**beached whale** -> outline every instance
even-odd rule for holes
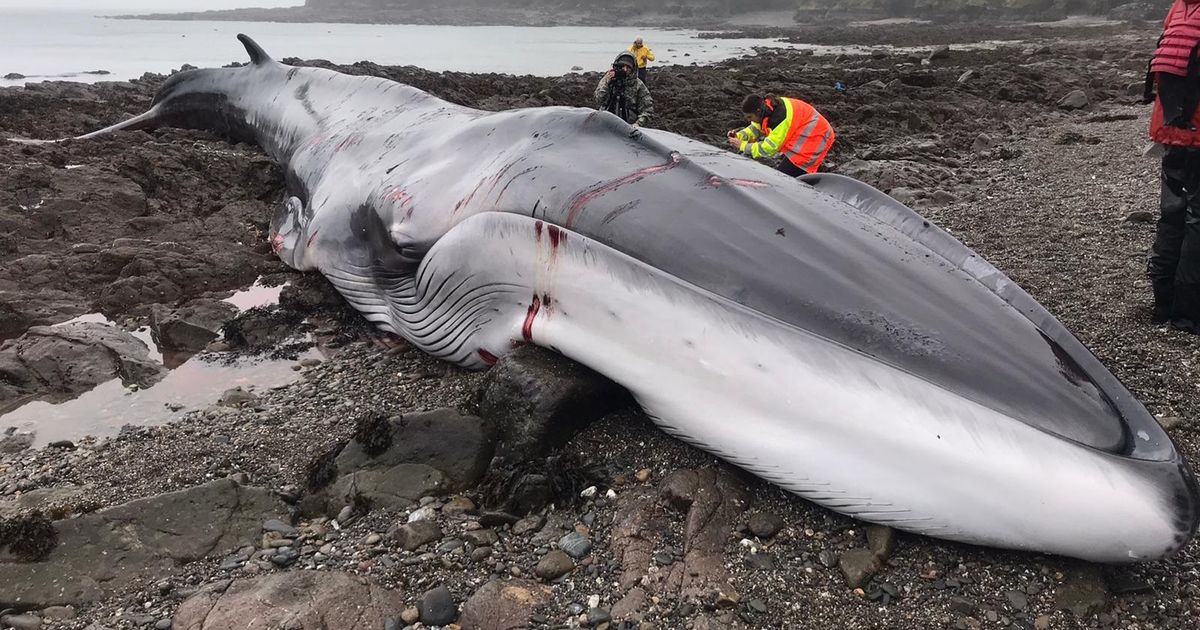
[[[1184,546],[1197,526],[1197,485],[1187,465],[1153,417],[1063,325],[996,268],[909,209],[856,180],[821,173],[798,181],[737,155],[664,131],[633,128],[612,115],[579,108],[551,107],[489,112],[462,107],[389,80],[279,64],[247,37],[239,35],[253,61],[244,67],[183,71],[165,82],[147,113],[94,134],[167,125],[207,129],[257,144],[284,167],[290,196],[272,221],[272,247],[296,269],[319,270],[370,321],[438,357],[472,368],[486,368],[520,342],[548,346],[629,388],[649,416],[667,431],[830,509],[869,521],[946,539],[1118,563],[1159,558]]]

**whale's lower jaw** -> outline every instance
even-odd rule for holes
[[[1151,560],[1174,552],[1187,541],[1195,524],[1188,471],[1179,461],[1139,461],[1091,449],[1039,430],[856,351],[779,322],[680,281],[576,233],[511,213],[484,213],[460,223],[433,247],[414,276],[374,276],[369,268],[332,263],[319,266],[349,302],[380,327],[404,337],[426,352],[469,368],[485,368],[522,341],[549,347],[602,373],[630,390],[650,416],[667,432],[722,457],[815,503],[863,520],[944,539],[1114,563]]]

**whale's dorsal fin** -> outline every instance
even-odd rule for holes
[[[273,60],[255,41],[245,34],[238,34],[237,39],[243,43],[250,57],[251,61],[254,65],[261,65]]]

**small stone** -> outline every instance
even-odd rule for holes
[[[660,486],[660,495],[675,509],[685,513],[690,507],[699,482],[695,470],[681,469],[673,472],[664,479]]]
[[[419,610],[415,607],[407,607],[400,615],[401,619],[405,624],[410,625],[415,624],[420,618]]]
[[[574,569],[574,562],[571,557],[561,550],[553,550],[544,556],[538,563],[535,568],[534,573],[539,577],[546,580],[551,580],[557,578],[570,572]]]
[[[473,514],[476,510],[476,506],[472,500],[466,497],[458,496],[450,499],[442,508],[442,513],[452,516],[457,516],[467,514]]]
[[[390,537],[406,551],[413,551],[426,544],[440,540],[443,536],[443,532],[438,524],[432,521],[417,521],[394,527],[388,533]]]
[[[1107,588],[1100,570],[1093,566],[1080,566],[1069,571],[1063,584],[1057,589],[1056,608],[1063,610],[1069,610],[1081,619],[1101,612],[1107,604]]]
[[[1156,216],[1153,212],[1147,211],[1133,211],[1125,217],[1124,221],[1135,223],[1148,223],[1156,221]],[[1161,424],[1165,418],[1159,420]]]
[[[589,554],[592,548],[592,544],[588,537],[576,531],[564,535],[558,542],[558,547],[573,558],[577,560],[581,559]]]
[[[426,592],[418,602],[419,620],[423,623],[428,625],[443,626],[453,622],[458,616],[458,608],[449,590],[443,585]]]
[[[580,492],[580,496],[583,498],[592,498],[596,496],[598,492],[597,486],[589,486]]]
[[[1034,622],[1034,626],[1035,630],[1049,630],[1051,626],[1051,617],[1048,615],[1041,615],[1036,618]]]
[[[962,73],[957,79],[957,83],[964,84],[968,82],[973,79],[976,74],[974,70],[969,69]]]
[[[981,153],[992,149],[995,145],[994,139],[989,135],[985,133],[980,133],[973,142],[971,150],[975,153]]]
[[[868,548],[882,560],[886,560],[891,557],[895,549],[895,531],[889,527],[877,525],[869,525],[865,527],[868,544]]]
[[[1016,611],[1024,611],[1028,605],[1028,598],[1027,594],[1021,591],[1012,590],[1005,593],[1011,607]]]
[[[544,526],[546,521],[544,516],[538,515],[531,515],[517,521],[512,527],[512,532],[518,535],[522,535],[535,532],[541,530]]]
[[[1072,109],[1081,109],[1089,106],[1089,100],[1087,95],[1084,91],[1076,89],[1066,94],[1057,104],[1059,108],[1071,110]]]
[[[752,553],[745,556],[746,564],[756,570],[775,570],[775,559],[771,554],[763,553]]]
[[[425,506],[414,511],[408,516],[407,521],[408,523],[412,523],[420,521],[436,521],[437,513],[433,507]]]
[[[760,614],[768,612],[768,609],[766,604],[762,599],[755,598],[748,601],[747,606],[753,611]]]
[[[587,618],[587,623],[594,628],[608,622],[611,620],[611,614],[606,608],[594,607],[588,611]]]
[[[759,512],[751,516],[749,520],[749,528],[752,533],[761,538],[769,538],[774,536],[783,528],[784,524],[781,518],[776,515],[771,513]]]
[[[8,615],[0,616],[0,623],[9,628],[16,630],[39,630],[42,625],[42,619],[36,615],[28,614],[19,614],[17,615]]]
[[[299,559],[300,555],[298,551],[290,547],[280,548],[270,559],[271,563],[281,568],[285,568],[293,564]]]
[[[347,505],[340,510],[336,518],[339,524],[345,525],[353,520],[354,510],[353,506]]]
[[[867,549],[858,548],[849,550],[842,554],[839,560],[839,565],[845,577],[850,588],[858,588],[864,586],[878,571],[881,567],[880,559],[874,553]]]
[[[172,620],[168,618],[164,618],[156,622],[154,626],[155,630],[171,630],[172,626]]]
[[[827,568],[832,568],[837,566],[839,561],[839,556],[837,552],[832,549],[825,549],[818,553],[817,559],[819,563]]]
[[[651,471],[648,467],[640,470],[635,474],[635,478],[638,482],[642,483],[646,483],[650,479],[651,475]]]
[[[364,543],[369,546],[375,545],[381,542],[382,538],[383,537],[376,533],[369,534],[364,540]]]
[[[306,368],[312,368],[321,365],[322,361],[318,358],[308,358],[300,359],[299,364],[300,366]]]
[[[53,606],[45,608],[41,612],[42,619],[59,620],[67,620],[75,618],[77,614],[76,608],[70,606]]]
[[[467,542],[477,547],[488,547],[494,545],[499,542],[499,538],[496,532],[491,529],[480,529],[478,530],[464,532],[463,539]]]
[[[976,608],[975,602],[969,599],[959,596],[955,596],[950,599],[949,606],[950,610],[959,614],[967,616],[971,616],[975,614]]]
[[[480,562],[486,559],[492,555],[493,551],[492,547],[488,546],[478,547],[472,551],[470,556],[473,562]]]
[[[217,404],[226,407],[237,407],[247,403],[253,402],[259,399],[257,395],[244,389],[240,386],[225,391],[221,396]]]
[[[295,538],[299,535],[299,531],[294,527],[283,522],[277,519],[272,519],[264,522],[261,529],[264,531],[277,533],[286,538]]]
[[[950,47],[947,45],[941,45],[933,47],[926,59],[933,60],[949,57],[950,52]]]

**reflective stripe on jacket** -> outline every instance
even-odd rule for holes
[[[655,57],[651,49],[643,44],[643,47],[637,48],[632,45],[628,48],[628,51],[634,54],[636,58],[638,68],[645,68],[647,61],[654,61]]]
[[[1164,21],[1164,30],[1151,64],[1150,72],[1162,72],[1183,76],[1188,75],[1188,67],[1193,51],[1200,42],[1200,0],[1175,0]]]
[[[797,167],[808,172],[815,172],[834,143],[836,135],[830,123],[810,104],[795,98],[781,98],[782,104],[786,109],[786,114],[782,122],[771,128],[770,117],[763,119],[762,123],[754,123],[739,132],[736,136],[742,141],[740,149],[745,154],[753,158],[782,154]]]

